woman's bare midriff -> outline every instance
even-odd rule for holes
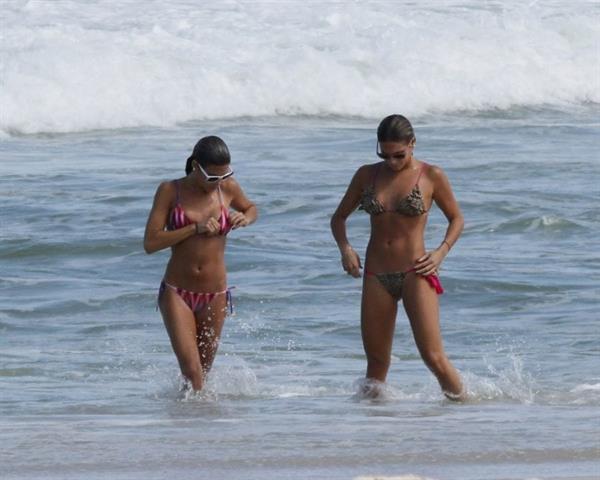
[[[368,271],[380,273],[387,272],[406,271],[413,267],[417,259],[426,253],[424,241],[424,231],[428,215],[422,215],[418,217],[408,217],[386,212],[377,216],[371,216],[371,235],[366,254],[365,267]]]
[[[227,279],[224,253],[226,240],[224,236],[206,237],[197,236],[188,239],[172,248],[172,254],[167,266],[164,279],[168,283],[187,290],[197,292],[204,292],[223,291],[227,286]]]

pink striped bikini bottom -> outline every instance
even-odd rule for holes
[[[201,311],[206,306],[218,295],[226,295],[227,306],[228,306],[230,313],[233,313],[233,305],[231,291],[233,287],[227,288],[223,291],[206,293],[189,291],[179,287],[169,284],[163,280],[160,285],[158,295],[158,301],[160,301],[161,296],[167,288],[169,288],[176,292],[178,295],[194,313]]]

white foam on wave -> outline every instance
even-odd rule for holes
[[[0,137],[8,133],[63,132],[148,125],[166,126],[189,120],[252,116],[289,115],[344,115],[378,117],[396,110],[412,116],[423,113],[543,105],[561,106],[600,101],[596,60],[600,29],[595,19],[593,2],[548,4],[543,2],[497,4],[472,0],[451,5],[430,0],[411,7],[385,2],[322,3],[317,9],[311,2],[249,3],[211,3],[194,9],[189,2],[128,1],[115,3],[67,0],[59,2],[13,2],[3,7],[3,40],[0,46]]]
[[[600,392],[600,383],[595,383],[597,384],[582,384],[575,387],[571,390],[572,393],[576,393],[590,391],[596,391]]]
[[[565,399],[569,404],[576,405],[583,405],[596,406],[600,405],[600,383],[584,383],[577,385],[571,389]]]

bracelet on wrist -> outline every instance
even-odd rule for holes
[[[448,248],[448,253],[451,249],[451,245],[445,240],[444,241],[443,239],[442,244],[446,244],[446,245]]]

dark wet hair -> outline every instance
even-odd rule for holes
[[[386,141],[409,143],[416,140],[413,128],[408,119],[401,115],[397,114],[386,116],[379,124],[377,131],[377,136],[378,142],[388,142]]]
[[[186,174],[190,174],[193,170],[192,165],[192,161],[198,162],[202,167],[206,167],[208,165],[226,165],[230,163],[231,159],[229,149],[223,140],[216,136],[207,136],[200,139],[194,147],[192,155],[187,159],[185,168]]]

